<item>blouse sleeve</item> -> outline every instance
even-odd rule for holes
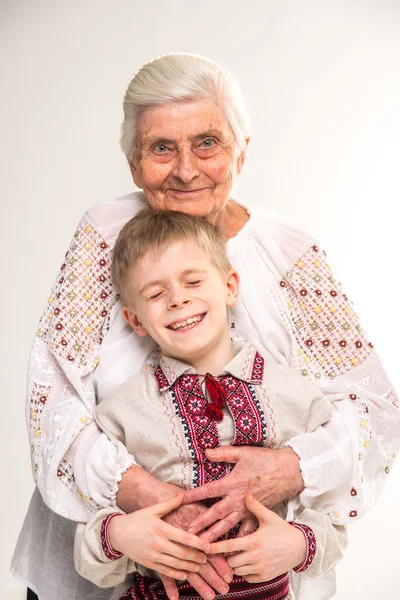
[[[317,244],[301,234],[301,250],[277,282],[273,291],[277,305],[291,339],[292,367],[316,384],[332,404],[332,413],[330,421],[313,432],[295,436],[288,443],[299,456],[305,488],[300,497],[301,506],[325,512],[335,524],[342,525],[362,515],[374,505],[394,461],[400,440],[400,418],[399,403],[379,357],[362,326],[352,304],[329,266],[325,254]],[[295,252],[296,245],[292,240],[286,250],[286,258]]]
[[[90,215],[86,213],[80,222],[49,298],[38,328],[31,351],[28,374],[27,420],[34,478],[46,504],[54,511],[70,519],[84,521],[90,512],[111,503],[116,491],[116,485],[122,474],[133,462],[125,447],[118,441],[110,441],[95,424],[93,414],[96,403],[93,376],[98,360],[98,353],[103,337],[107,332],[111,309],[116,301],[116,294],[110,279],[110,244]],[[83,470],[73,468],[84,460],[85,450],[89,445],[101,455],[104,467],[101,477],[97,477],[92,495]]]

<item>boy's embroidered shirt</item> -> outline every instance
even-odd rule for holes
[[[153,351],[146,360],[140,373],[123,384],[96,408],[96,421],[107,434],[124,443],[140,465],[158,479],[186,488],[198,486],[226,475],[229,467],[223,463],[212,463],[206,459],[205,450],[222,445],[247,445],[280,448],[294,435],[311,431],[328,420],[331,412],[331,404],[310,382],[294,371],[277,364],[266,362],[250,342],[235,342],[233,346],[235,356],[217,378],[227,394],[223,420],[219,422],[211,418],[206,411],[207,399],[198,374],[189,365]],[[87,461],[97,461],[93,451],[87,455]]]
[[[208,400],[201,384],[201,377],[187,364],[166,356],[155,350],[147,358],[140,373],[119,387],[96,408],[96,421],[110,439],[124,443],[145,470],[160,480],[185,488],[191,488],[225,476],[230,468],[226,463],[211,463],[205,456],[205,449],[230,444],[280,448],[294,435],[313,431],[326,422],[331,415],[331,404],[312,383],[293,370],[265,360],[250,342],[235,342],[233,346],[234,357],[216,378],[226,391],[226,403],[223,421],[216,421],[210,417],[206,410]],[[133,563],[122,557],[115,561],[108,551],[104,553],[101,538],[102,529],[115,508],[109,507],[93,515],[86,526],[78,526],[75,548],[75,561],[78,572],[98,585],[116,585],[124,580],[126,574],[137,570],[143,575],[158,577],[156,573]],[[291,502],[288,507],[285,502],[273,509],[282,517],[297,521],[314,533],[319,542],[310,549],[307,564],[301,565],[301,571],[307,567],[307,576],[322,577],[332,570],[346,545],[346,533],[343,527],[333,525],[326,515],[299,506],[298,502]],[[87,463],[94,472],[101,467],[92,451],[87,457]]]

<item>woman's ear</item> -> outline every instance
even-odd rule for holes
[[[142,189],[142,180],[140,167],[139,162],[137,156],[133,156],[132,160],[128,161],[129,166],[134,183],[139,189]]]
[[[143,326],[139,320],[137,314],[133,310],[129,308],[124,306],[122,309],[122,313],[125,320],[129,323],[136,333],[140,336],[144,336],[148,335],[147,329]]]
[[[228,307],[234,306],[236,303],[238,298],[240,278],[238,272],[233,269],[228,273],[228,275],[226,284],[227,288],[227,294],[226,303]]]
[[[245,148],[241,150],[241,151],[238,158],[237,159],[237,164],[236,166],[237,172],[239,175],[243,167],[245,161],[247,150],[248,145],[251,137],[247,137],[245,141]]]

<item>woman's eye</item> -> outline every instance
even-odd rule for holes
[[[216,142],[213,139],[209,138],[205,140],[204,140],[201,145],[206,148],[210,148],[214,146]]]
[[[200,280],[196,280],[198,281],[191,281],[190,280],[189,285],[196,285],[200,283]]]
[[[153,149],[156,153],[161,154],[166,153],[168,150],[167,146],[163,144],[156,144],[153,148]]]

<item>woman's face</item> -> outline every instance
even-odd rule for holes
[[[209,222],[215,223],[230,197],[232,186],[236,175],[240,172],[244,162],[245,152],[238,151],[233,132],[221,108],[214,100],[205,99],[196,102],[168,104],[150,109],[140,116],[138,126],[138,150],[130,165],[135,184],[144,191],[147,200],[152,208],[157,209],[181,211],[192,215],[206,217]]]

